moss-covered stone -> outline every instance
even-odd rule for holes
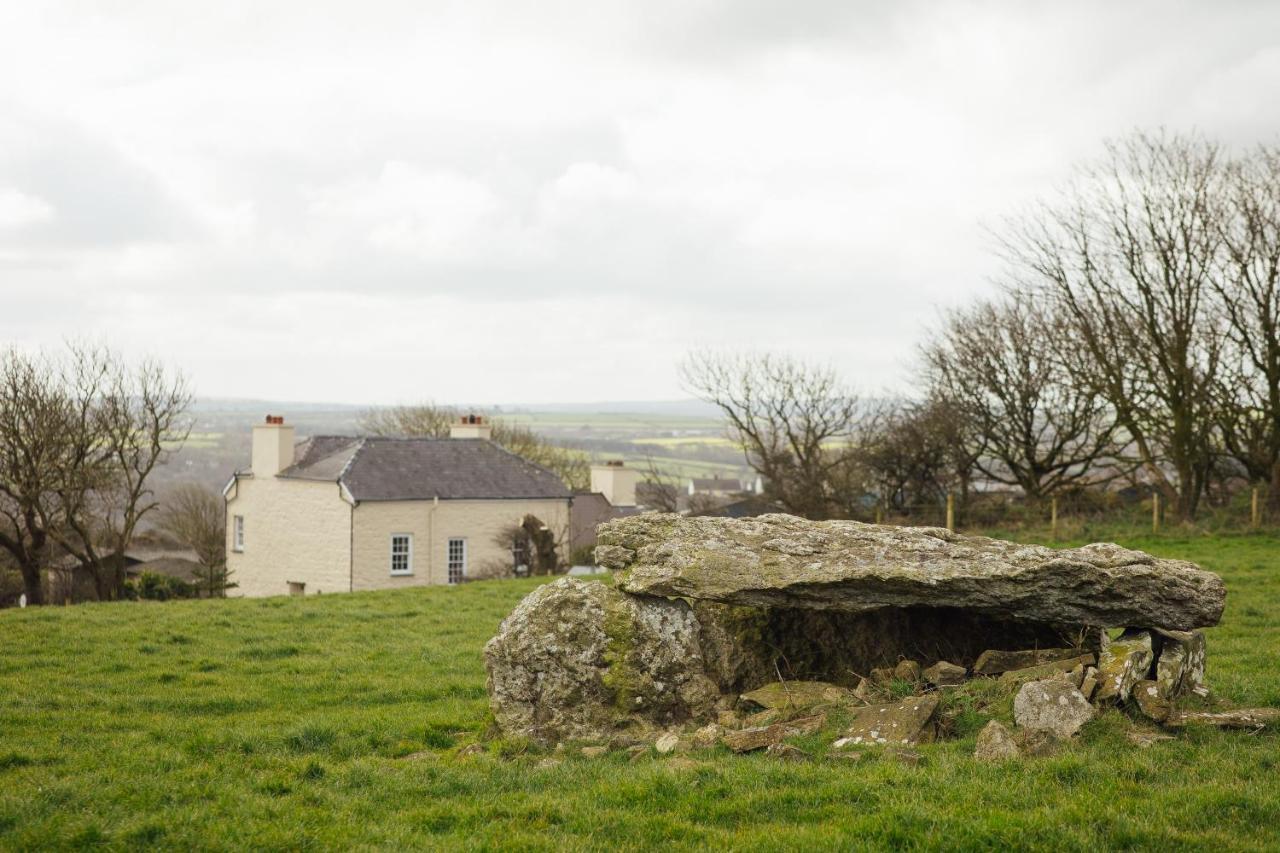
[[[544,743],[573,739],[606,738],[622,730],[665,726],[713,717],[719,692],[706,674],[699,641],[699,625],[687,603],[625,594],[603,584],[565,578],[533,591],[503,622],[498,634],[485,648],[491,709],[498,727],[507,737],[520,736]]]
[[[848,521],[810,521],[782,514],[740,519],[646,514],[608,521],[598,529],[597,560],[619,573],[617,587],[628,592],[762,607],[867,612],[888,608],[951,607],[989,616],[1056,624],[1108,627],[1136,624],[1187,630],[1218,623],[1226,595],[1220,578],[1187,562],[1163,559],[1105,542],[1062,551],[928,528],[901,528]]]

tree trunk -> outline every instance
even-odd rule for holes
[[[27,605],[41,605],[45,604],[44,590],[42,582],[41,571],[37,561],[23,561],[19,567],[24,583],[27,601]]]
[[[1275,513],[1280,510],[1280,459],[1277,459],[1273,464],[1271,472],[1271,478],[1267,496],[1266,505],[1269,513]]]

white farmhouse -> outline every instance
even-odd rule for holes
[[[562,481],[552,473],[490,442],[490,427],[481,416],[463,417],[447,439],[316,436],[295,444],[294,428],[275,415],[253,428],[251,469],[235,473],[226,487],[228,568],[235,587],[228,594],[245,596],[296,595],[457,583],[473,576],[508,572],[530,556],[512,545],[511,531],[533,518],[560,543],[568,540],[571,494]]]

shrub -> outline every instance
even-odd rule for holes
[[[173,599],[198,598],[198,591],[194,585],[186,581],[166,575],[147,572],[143,572],[136,578],[126,583],[126,596],[131,599],[164,601]]]

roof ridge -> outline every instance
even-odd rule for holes
[[[367,438],[358,438],[356,447],[338,474],[337,478],[337,482],[342,483],[350,470],[355,460],[366,445]]]

